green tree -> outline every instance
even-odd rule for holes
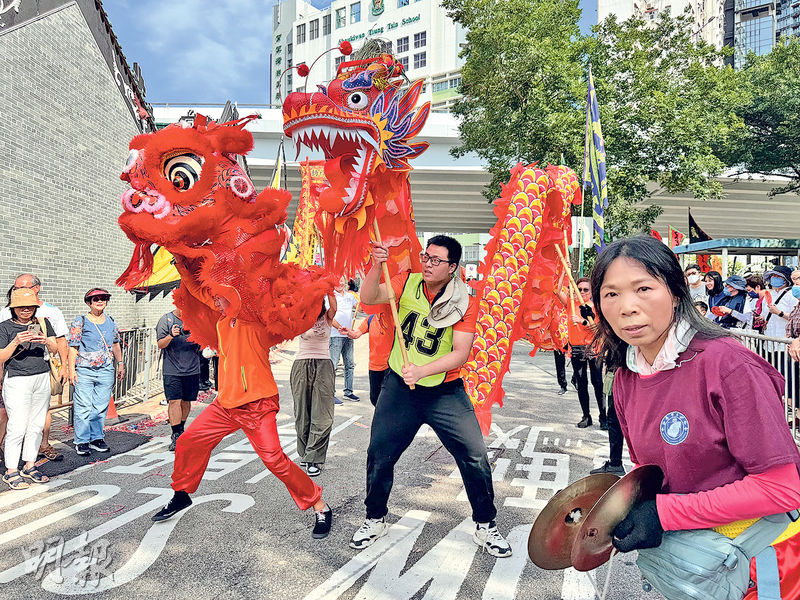
[[[606,233],[615,238],[646,230],[662,209],[639,204],[652,192],[652,180],[672,192],[688,190],[701,199],[720,197],[722,188],[714,179],[725,166],[712,148],[721,146],[741,124],[734,110],[741,94],[738,73],[722,65],[723,55],[696,38],[688,16],[673,19],[664,14],[650,24],[635,18],[620,23],[612,17],[595,27],[593,36],[581,36],[578,25],[580,15],[577,0],[443,0],[452,17],[468,29],[462,74],[462,99],[455,103],[454,112],[461,120],[462,145],[452,151],[457,156],[473,151],[486,160],[494,181],[485,195],[496,198],[498,182],[506,180],[508,167],[518,161],[558,162],[561,155],[578,172],[582,171],[588,67],[591,63],[598,98],[605,144],[610,207],[606,214]]]
[[[737,111],[744,124],[727,149],[727,158],[730,164],[736,165],[744,172],[764,174],[782,173],[792,178],[786,185],[772,189],[772,193],[800,192],[800,38],[795,37],[778,44],[769,54],[758,57],[751,53],[742,72],[748,94]]]

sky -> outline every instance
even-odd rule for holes
[[[147,89],[146,97],[149,103],[199,104],[206,103],[222,104],[229,100],[245,105],[268,103],[268,66],[272,28],[272,7],[278,0],[104,0],[103,5],[130,67],[136,61],[140,65]],[[585,34],[596,21],[597,0],[580,0],[584,12],[580,27]],[[329,4],[329,0],[311,0],[312,4],[319,7]]]

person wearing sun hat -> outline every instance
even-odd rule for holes
[[[741,314],[744,310],[746,299],[745,290],[746,286],[746,282],[743,277],[736,275],[731,275],[723,282],[723,297],[718,304],[711,308],[711,312],[716,316],[714,321],[724,328],[728,329],[741,327],[743,323],[732,314],[734,312]]]
[[[74,319],[70,327],[69,344],[69,380],[74,386],[74,423],[75,435],[74,442],[77,454],[83,456],[89,455],[91,450],[104,453],[110,450],[104,440],[103,427],[115,380],[114,358],[117,362],[116,379],[121,380],[124,376],[124,365],[122,359],[119,331],[113,319],[104,312],[111,297],[107,290],[95,287],[86,292],[84,300],[89,308],[89,312]]]
[[[0,363],[4,363],[3,395],[8,418],[5,440],[5,457],[6,471],[2,478],[11,489],[23,489],[29,487],[30,483],[43,483],[49,480],[36,469],[35,462],[37,458],[50,399],[50,378],[49,353],[55,354],[58,350],[54,329],[48,319],[37,320],[36,315],[40,303],[34,290],[25,288],[12,290],[9,306],[12,318],[0,322]],[[18,465],[21,457],[25,462],[24,468],[19,472]]]

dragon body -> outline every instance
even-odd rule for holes
[[[491,406],[496,403],[502,405],[503,394],[502,381],[509,368],[514,340],[525,338],[537,349],[563,349],[566,343],[566,314],[553,293],[562,268],[555,246],[564,244],[571,235],[571,203],[581,203],[580,185],[577,176],[571,169],[561,166],[549,166],[545,169],[519,164],[512,170],[509,183],[503,186],[501,197],[495,201],[495,213],[498,219],[491,231],[492,237],[486,248],[486,258],[479,268],[480,280],[476,286],[479,307],[475,339],[471,353],[461,372],[467,393],[475,407],[476,415],[484,433],[488,432],[491,422]]]
[[[266,347],[296,336],[310,328],[318,317],[324,295],[333,289],[335,277],[319,268],[280,263],[280,255],[286,241],[286,209],[291,199],[288,191],[268,188],[257,194],[252,182],[236,160],[236,155],[244,155],[253,148],[253,136],[243,128],[251,118],[219,125],[199,115],[192,126],[172,125],[155,133],[137,136],[131,141],[129,158],[121,177],[132,186],[122,195],[123,213],[119,218],[120,226],[135,246],[130,265],[116,282],[129,290],[153,274],[152,245],[162,246],[173,255],[183,284],[174,293],[175,304],[181,306],[194,341],[204,346],[217,347],[216,325],[221,315],[257,324]]]

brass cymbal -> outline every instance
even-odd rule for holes
[[[533,525],[528,542],[528,551],[531,561],[541,568],[550,570],[563,569],[571,566],[570,552],[583,519],[595,503],[619,478],[612,474],[604,473],[591,475],[575,482],[555,495],[541,511]]]
[[[597,502],[583,521],[574,542],[571,552],[571,564],[577,571],[588,571],[602,565],[609,559],[612,549],[611,532],[626,517],[633,505],[641,501],[654,499],[662,487],[663,475],[662,469],[655,465],[645,465],[635,469],[617,481]]]

